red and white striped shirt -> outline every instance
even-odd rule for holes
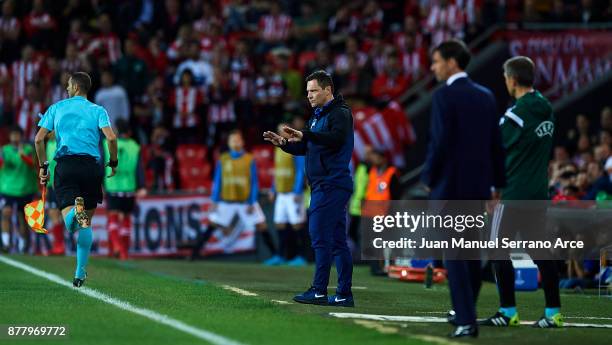
[[[255,97],[258,102],[262,102],[277,101],[284,97],[286,89],[282,76],[278,74],[275,74],[270,76],[258,76],[255,81]]]
[[[341,54],[336,56],[334,64],[336,71],[347,71],[350,67],[349,60],[349,56],[346,54]],[[366,53],[361,52],[357,52],[355,61],[358,67],[362,67],[368,62],[368,57]]]
[[[198,36],[203,35],[205,35],[211,31],[211,30],[214,25],[221,25],[221,23],[218,18],[214,17],[216,16],[210,16],[212,17],[205,18],[201,18],[197,20],[193,23],[193,30]]]
[[[45,29],[49,26],[54,29],[55,25],[55,21],[52,16],[48,13],[42,13],[40,14],[31,14],[24,18],[24,30],[29,38],[30,37],[35,34],[38,30]]]
[[[259,22],[259,31],[262,39],[266,41],[284,41],[288,38],[292,24],[292,18],[284,14],[277,15],[279,16],[266,15],[261,18]]]
[[[68,98],[68,94],[65,87],[63,85],[59,84],[54,84],[49,88],[47,96],[47,101],[48,99],[49,104],[53,104],[64,99]]]
[[[210,103],[208,111],[208,119],[209,123],[221,123],[232,122],[236,120],[235,112],[234,107],[234,103],[231,99],[224,103]]]
[[[208,119],[209,123],[223,123],[235,121],[236,119],[233,100],[231,96],[232,92],[228,88],[229,84],[225,84],[224,87],[216,88],[213,85],[209,90],[209,97],[210,103],[208,107]]]
[[[87,54],[94,54],[98,55],[104,53],[105,53],[111,63],[114,63],[122,57],[121,49],[121,44],[116,34],[112,33],[108,34],[101,34],[90,43],[87,49]]]
[[[463,34],[463,29],[465,21],[463,13],[459,7],[453,4],[450,4],[443,8],[439,5],[432,6],[428,17],[425,24],[426,28],[432,35],[432,45],[437,46],[442,42],[451,38],[457,37],[458,38],[462,38]]]
[[[407,36],[412,34],[403,32],[399,32],[401,33],[397,33],[394,37],[393,42],[399,51],[404,51],[408,50],[406,40],[407,42]],[[415,33],[411,35],[415,36],[414,37],[414,47],[417,49],[423,48],[423,42],[424,44],[423,35],[420,33]]]
[[[5,109],[4,105],[6,97],[10,95],[7,94],[9,89],[8,85],[9,85],[8,81],[9,73],[8,69],[4,63],[0,63],[0,81],[3,81],[3,84],[0,84],[0,107],[1,105]]]
[[[382,32],[383,24],[384,14],[382,10],[378,10],[372,16],[360,19],[360,25],[363,31],[366,35],[371,37],[373,36],[377,36]]]
[[[223,36],[212,36],[206,35],[201,38],[200,43],[200,48],[201,52],[200,57],[209,62],[211,59],[213,49],[220,47],[226,50],[227,43]]]
[[[23,99],[18,102],[15,108],[15,121],[18,126],[23,129],[24,133],[24,139],[27,141],[33,141],[37,131],[37,126],[39,119],[38,114],[42,112],[43,108],[42,102],[33,102],[27,99]]]
[[[83,63],[81,59],[77,58],[73,59],[63,59],[60,63],[61,71],[70,73],[80,71],[83,69]]]
[[[26,93],[26,89],[27,83],[32,82],[35,78],[39,78],[41,73],[42,65],[40,61],[23,61],[19,60],[14,62],[11,66],[11,76],[13,79],[13,95],[14,99],[21,99],[25,97]]]
[[[426,64],[425,54],[423,50],[415,50],[411,52],[402,52],[400,55],[400,64],[405,75],[411,76],[412,80],[416,80],[424,70],[426,68],[425,64]]]
[[[482,0],[456,0],[456,4],[458,7],[463,9],[467,23],[472,24],[476,22],[476,14],[477,10],[481,8],[483,4],[482,5]]]
[[[413,143],[416,141],[416,135],[405,113],[391,103],[390,106],[380,111],[375,108],[369,107],[359,108],[354,111],[355,124],[354,135],[355,143],[354,147],[355,153],[359,160],[365,160],[365,146],[369,145],[378,150],[389,152],[393,165],[401,168],[405,166],[404,147]]]
[[[174,40],[168,48],[167,52],[167,56],[170,60],[174,60],[178,59],[180,51],[182,47],[186,42],[183,40],[179,38],[179,39]]]
[[[250,99],[254,93],[253,88],[254,88],[251,76],[253,72],[253,65],[247,56],[235,56],[230,59],[229,63],[231,74],[231,81],[236,87],[237,98],[241,100]]]
[[[195,127],[200,121],[196,112],[198,107],[203,104],[203,97],[197,88],[192,86],[193,87],[176,87],[170,101],[175,107],[176,112],[173,121],[173,128],[186,128]]]
[[[13,17],[6,18],[4,17],[0,17],[0,30],[3,34],[3,37],[7,35],[11,32],[16,29],[20,29],[21,25],[19,20],[17,18]]]
[[[372,63],[375,73],[377,76],[383,74],[385,71],[387,60],[386,56],[383,54],[379,55],[374,55],[372,58]]]
[[[241,100],[245,100],[250,99],[253,93],[253,83],[251,78],[244,73],[236,72],[231,72],[231,80],[234,85],[236,85],[236,91],[237,99]]]

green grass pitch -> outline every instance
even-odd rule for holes
[[[212,332],[243,344],[455,344],[462,343],[485,344],[514,344],[583,345],[610,344],[612,329],[574,328],[543,330],[523,326],[515,328],[481,328],[481,337],[476,340],[451,340],[445,337],[452,327],[444,323],[383,322],[333,318],[329,312],[347,312],[369,314],[443,317],[450,306],[447,285],[438,285],[426,290],[421,284],[413,284],[370,276],[367,267],[356,267],[354,277],[356,308],[338,308],[302,305],[291,302],[292,296],[308,287],[314,268],[266,267],[257,264],[206,262],[191,263],[177,260],[135,260],[123,262],[93,257],[86,286],[125,302],[163,314],[197,328]],[[0,324],[69,325],[69,339],[0,340],[0,344],[141,344],[154,345],[205,344],[206,342],[191,335],[113,306],[32,274],[0,262]],[[612,307],[612,298],[600,298],[595,294],[562,294],[563,314],[567,316],[566,322],[612,324]],[[8,256],[13,259],[47,272],[56,274],[70,282],[75,258]],[[536,320],[543,312],[543,293],[539,291],[517,293],[518,310],[522,320]],[[497,298],[494,284],[485,283],[479,301],[479,316],[487,316],[496,310]],[[258,295],[246,296],[224,288],[229,285]],[[335,285],[335,276],[331,276],[331,286]]]

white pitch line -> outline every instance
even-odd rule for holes
[[[444,345],[463,345],[466,343],[460,342],[452,341],[446,338],[439,337],[430,335],[414,335],[413,338],[416,338],[424,341],[431,342]]]
[[[442,323],[446,323],[447,319],[445,318],[424,316],[401,316],[379,315],[369,314],[347,313],[335,313],[333,312],[329,315],[339,318],[362,319],[378,321],[386,321],[409,322],[419,322]]]
[[[234,292],[244,296],[249,296],[251,297],[258,296],[258,294],[253,292],[248,291],[243,289],[227,285],[222,285],[221,287],[226,290]]]
[[[410,322],[423,323],[447,323],[447,318],[427,316],[403,316],[381,315],[368,314],[348,313],[333,313],[333,312],[328,315],[339,318],[369,320],[378,321]],[[599,328],[612,329],[612,324],[598,324],[576,323],[569,323],[565,322],[563,327],[592,328]],[[531,325],[536,321],[521,321],[521,325]]]
[[[612,320],[612,317],[595,317],[577,316],[565,316],[564,314],[563,318],[566,319],[576,319],[595,320]]]
[[[438,314],[442,315],[443,314],[447,314],[448,312],[449,311],[443,312],[445,311],[417,311],[414,313],[421,314]]]
[[[281,300],[271,300],[271,302],[284,305],[287,305],[292,304],[290,302]]]
[[[576,316],[569,316],[563,315],[564,320],[565,319],[573,319],[594,320],[612,320],[612,317],[593,317],[574,315]],[[449,312],[441,311],[415,311],[416,314],[439,314],[441,315],[446,314]]]
[[[23,263],[0,255],[0,261],[8,265],[25,271],[58,284],[72,289],[72,290],[130,312],[142,316],[151,320],[168,326],[175,329],[191,335],[215,345],[244,345],[242,343],[202,329],[191,326],[181,321],[169,317],[169,316],[147,309],[134,306],[127,302],[115,298],[93,289],[87,287],[73,288],[71,283],[54,274],[43,271]]]

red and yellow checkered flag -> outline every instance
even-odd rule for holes
[[[44,224],[44,209],[45,201],[46,187],[43,187],[42,194],[42,199],[33,201],[34,202],[29,203],[24,206],[25,219],[28,225],[37,233],[43,234],[47,234],[49,232],[43,228]]]

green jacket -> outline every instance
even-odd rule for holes
[[[354,175],[354,191],[349,204],[349,212],[351,216],[360,216],[361,212],[362,202],[365,197],[366,192],[369,178],[368,168],[364,163],[360,163],[357,168]]]
[[[503,142],[506,152],[506,169],[507,185],[502,191],[502,199],[507,200],[548,200],[548,164],[552,150],[555,121],[551,105],[547,99],[537,91],[532,91],[519,98],[514,106],[506,111],[501,120],[501,131]]]
[[[7,144],[1,148],[1,155],[4,163],[0,169],[0,194],[15,197],[21,197],[34,194],[38,191],[38,181],[36,167],[28,165],[22,158],[17,147]],[[34,163],[34,148],[29,144],[23,144],[23,156],[30,157]]]
[[[116,170],[116,175],[110,178],[105,178],[104,183],[105,190],[110,193],[134,193],[139,186],[138,176],[139,172],[140,147],[132,138],[118,138],[117,142],[118,152],[118,158],[119,164]],[[105,139],[103,145],[105,157],[105,162],[108,161],[110,156],[106,140]],[[111,171],[111,167],[106,167],[106,176],[110,175]]]

